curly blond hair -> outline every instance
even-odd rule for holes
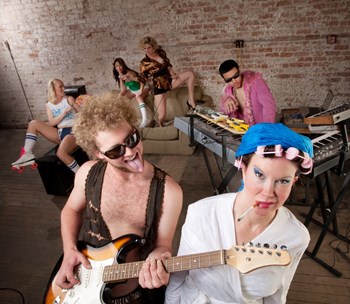
[[[140,49],[144,49],[145,44],[147,44],[151,45],[154,49],[155,50],[156,50],[160,47],[159,46],[157,42],[154,37],[149,36],[145,36],[147,37],[143,37],[139,42],[139,45]]]
[[[97,96],[91,96],[88,103],[84,104],[81,110],[77,115],[73,129],[77,144],[83,148],[88,153],[91,158],[95,158],[95,152],[99,150],[99,148],[96,143],[96,137],[98,132],[103,131],[107,131],[116,128],[125,122],[133,126],[137,123],[137,115],[127,98],[123,96],[119,96],[114,92],[109,93]]]

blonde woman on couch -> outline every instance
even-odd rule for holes
[[[159,125],[163,127],[166,116],[166,92],[176,88],[186,82],[187,82],[188,92],[188,99],[187,104],[189,108],[193,110],[196,106],[194,96],[195,77],[193,71],[187,71],[177,74],[173,70],[171,63],[165,51],[161,48],[153,37],[149,36],[142,38],[139,44],[140,48],[144,51],[145,55],[140,64],[140,75],[147,80],[151,78],[153,85],[154,101],[156,110],[158,114]]]

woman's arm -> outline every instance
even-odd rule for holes
[[[67,96],[67,101],[69,105],[73,108],[76,113],[80,110],[76,102],[75,103],[75,98],[71,96]]]
[[[127,79],[128,80],[137,82],[141,82],[137,73],[131,70],[128,70],[126,74],[125,75]]]
[[[55,126],[59,124],[63,119],[72,109],[71,105],[70,107],[69,105],[61,114],[56,117],[54,117],[52,112],[47,103],[46,105],[46,109],[49,123],[51,126]]]
[[[120,74],[119,77],[119,82],[121,91],[120,93],[121,95],[125,95],[128,89],[127,88],[125,84],[125,79],[126,81],[127,77],[128,76]]]

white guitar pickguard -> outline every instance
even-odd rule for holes
[[[81,283],[76,285],[70,289],[63,290],[61,295],[57,296],[53,304],[104,304],[102,297],[102,293],[104,289],[105,284],[102,280],[103,271],[105,266],[113,265],[114,258],[106,259],[107,260],[99,261],[89,260],[93,269],[87,269],[81,265],[79,267],[77,273],[78,278]]]

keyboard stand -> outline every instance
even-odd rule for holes
[[[340,152],[339,163],[335,172],[339,175],[346,176],[335,200],[334,198],[331,174],[331,168],[316,177],[316,181],[318,197],[314,201],[304,222],[304,226],[308,227],[311,221],[322,227],[322,229],[312,251],[306,250],[306,253],[312,258],[335,275],[339,277],[342,276],[342,273],[316,256],[327,233],[330,232],[341,240],[349,244],[350,244],[350,240],[346,236],[339,234],[336,213],[340,203],[341,203],[346,192],[350,186],[350,171],[343,174],[345,160],[349,154],[348,138],[345,124],[341,124],[341,128],[344,142]],[[323,223],[320,222],[313,218],[314,213],[318,205],[320,205]],[[326,187],[329,204],[327,209],[325,202],[324,188]],[[323,183],[321,176],[324,175],[324,181]]]
[[[216,133],[217,136],[221,137],[222,141],[221,148],[222,153],[221,162],[221,166],[217,154],[213,153],[220,176],[221,181],[217,187],[214,177],[214,172],[209,159],[207,152],[207,148],[203,145],[196,143],[194,136],[194,121],[195,115],[189,115],[189,127],[190,146],[196,146],[198,151],[203,155],[205,162],[209,175],[214,191],[215,195],[229,192],[228,186],[231,180],[236,174],[238,170],[235,166],[228,162],[227,158],[226,147],[226,138],[227,134],[223,132],[224,133]],[[212,139],[208,139],[209,142]]]

